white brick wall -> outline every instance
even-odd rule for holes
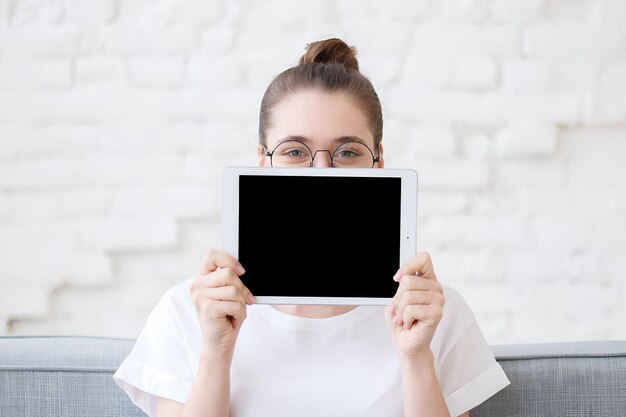
[[[21,60],[8,58],[0,64],[0,87],[4,90],[29,91],[30,90],[39,91],[64,90],[70,88],[72,81],[72,68],[70,60]]]
[[[263,91],[274,75],[296,62],[307,42],[336,35],[358,46],[362,71],[372,79],[384,104],[386,166],[413,168],[419,172],[418,249],[431,251],[439,277],[459,290],[472,306],[490,343],[626,338],[626,163],[626,48],[624,42],[626,3],[621,0],[498,0],[403,1],[390,5],[382,1],[260,2],[149,0],[0,0],[0,333],[85,334],[136,337],[152,307],[167,288],[193,275],[206,248],[219,247],[220,175],[226,165],[255,165],[258,109]]]

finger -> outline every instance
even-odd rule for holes
[[[410,329],[413,323],[417,321],[431,325],[436,325],[441,319],[442,315],[442,311],[440,307],[432,304],[426,305],[410,305],[405,308],[402,317],[402,325],[404,329]]]
[[[238,288],[244,296],[247,299],[252,303],[256,301],[250,291],[243,283],[234,271],[230,268],[225,268],[213,272],[207,275],[197,276],[192,283],[191,288],[192,293],[198,289],[231,286]]]
[[[239,302],[229,301],[218,301],[215,306],[218,317],[231,317],[237,320],[244,320],[246,317],[246,307]]]
[[[229,316],[239,320],[245,319],[246,315],[246,308],[240,302],[234,301],[225,301],[205,300],[200,308],[203,317],[207,316],[212,319],[220,319]]]
[[[227,268],[223,268],[206,275],[198,277],[197,280],[198,286],[203,284],[207,287],[213,288],[213,287],[233,285],[243,290],[244,285],[240,278],[232,268],[228,267]]]
[[[405,262],[400,269],[401,275],[416,275],[428,279],[436,281],[436,277],[431,257],[428,252],[420,252]]]
[[[234,286],[221,286],[223,287],[208,288],[202,289],[194,293],[194,300],[205,298],[209,298],[216,301],[235,301],[239,302],[243,305],[247,303],[246,297],[240,289]]]
[[[235,312],[235,308],[243,308],[241,301],[219,300],[214,299],[206,295],[206,292],[196,294],[194,298],[194,304],[200,316],[213,319],[223,317],[225,314],[224,308],[228,309],[227,313]]]
[[[431,291],[443,294],[443,287],[439,282],[426,279],[422,277],[418,277],[414,275],[408,275],[402,277],[395,295],[392,299],[392,303],[398,304],[403,293],[407,291]]]
[[[429,291],[405,291],[400,297],[397,307],[397,315],[401,317],[403,314],[406,307],[410,305],[426,305],[435,303],[439,303],[439,301],[436,297],[436,293]]]
[[[230,267],[240,275],[244,274],[245,270],[238,261],[238,260],[223,251],[213,249],[209,249],[205,254],[202,260],[198,273],[200,275],[204,275],[222,268]]]
[[[404,275],[399,282],[398,291],[401,292],[409,290],[414,290],[433,291],[443,293],[443,287],[439,282],[427,279],[427,278],[415,276],[416,275]]]
[[[432,291],[405,291],[400,295],[395,314],[396,321],[401,321],[407,308],[412,305],[433,305],[441,307],[442,309],[445,302],[443,294]]]

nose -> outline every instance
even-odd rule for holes
[[[330,151],[326,150],[318,150],[314,153],[313,158],[312,167],[321,168],[327,168],[332,167],[332,164]]]

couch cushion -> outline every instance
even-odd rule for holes
[[[523,344],[492,346],[493,352],[510,380],[511,384],[471,412],[471,417],[523,417],[534,416],[619,417],[626,416],[626,341],[599,341],[597,342],[582,342],[539,344]]]

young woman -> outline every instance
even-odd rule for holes
[[[150,416],[168,417],[233,416],[419,416],[426,417],[470,415],[468,411],[510,383],[494,358],[467,304],[452,288],[438,282],[430,255],[423,251],[407,261],[393,277],[381,277],[399,282],[397,292],[388,307],[350,306],[258,305],[239,277],[245,273],[245,267],[227,253],[209,249],[196,276],[170,289],[152,311],[132,351],[114,375],[115,382]],[[354,48],[335,38],[309,44],[298,65],[279,74],[269,86],[261,102],[258,156],[260,166],[363,167],[384,168],[382,140],[382,113],[379,99],[370,82],[359,71]]]

